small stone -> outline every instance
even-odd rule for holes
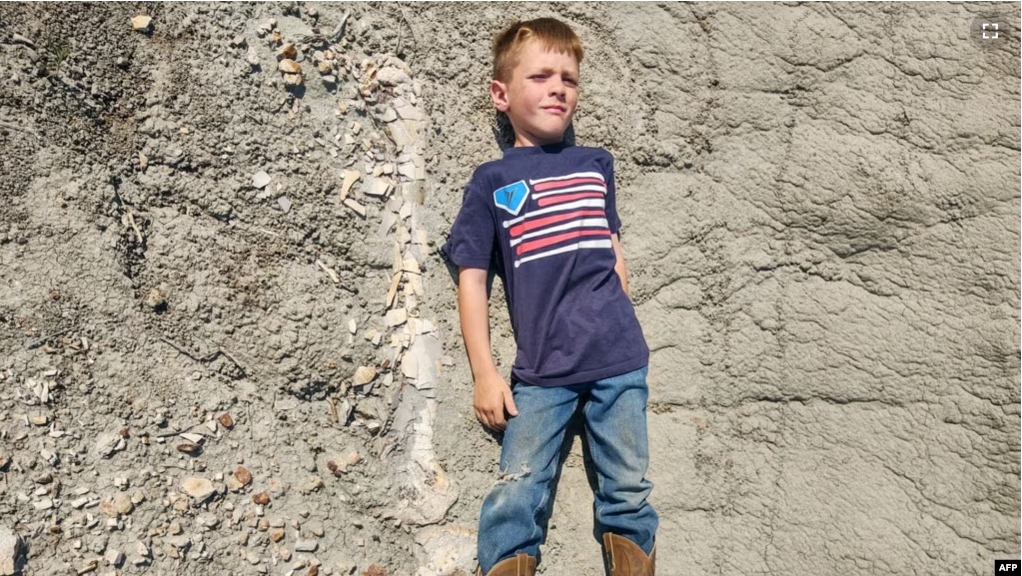
[[[270,498],[268,493],[264,491],[252,495],[252,500],[256,505],[264,506],[270,502]]]
[[[260,61],[257,50],[253,46],[249,46],[246,53],[246,61],[250,66],[255,67],[260,65]]]
[[[293,43],[286,43],[281,46],[276,55],[278,61],[290,60],[293,61],[297,59],[298,53],[296,47]]]
[[[34,415],[29,417],[29,421],[36,426],[44,426],[49,422],[48,416],[44,415]]]
[[[117,432],[100,434],[96,441],[95,450],[98,455],[103,458],[110,458],[118,449],[119,451],[123,439]]]
[[[396,86],[402,83],[410,82],[411,78],[403,71],[398,68],[390,66],[379,69],[375,79],[383,86]]]
[[[407,312],[404,308],[399,308],[388,311],[385,318],[385,323],[390,327],[398,326],[405,323],[407,319]]]
[[[344,199],[344,204],[362,217],[366,217],[366,211],[364,207],[358,202],[351,198]]]
[[[284,81],[285,85],[290,86],[298,86],[303,84],[303,78],[301,74],[284,74]]]
[[[343,202],[347,197],[351,187],[355,182],[361,178],[361,172],[354,170],[346,170],[345,172],[340,194],[340,198]]]
[[[104,558],[108,564],[116,567],[120,567],[124,563],[125,559],[125,555],[121,552],[117,550],[111,549],[106,552]]]
[[[40,500],[33,503],[34,508],[39,511],[46,510],[53,508],[54,502],[49,498],[44,498]]]
[[[279,62],[278,66],[278,70],[286,74],[301,74],[302,69],[300,64],[291,59],[284,59]]]
[[[294,544],[295,551],[302,552],[315,552],[318,547],[318,542],[314,540],[299,540]]]
[[[254,188],[260,189],[264,188],[271,182],[271,178],[266,172],[261,170],[253,175],[252,180],[252,184]]]
[[[246,47],[247,42],[244,36],[238,35],[233,38],[230,42],[230,45],[234,47]]]
[[[169,524],[168,529],[168,533],[171,535],[180,535],[183,531],[183,530],[179,522],[175,521]]]
[[[320,74],[325,75],[332,73],[332,63],[328,61],[319,61],[316,66],[317,69]]]
[[[219,416],[218,416],[217,420],[223,428],[229,429],[233,428],[234,424],[233,418],[229,415],[231,414],[225,412]]]
[[[165,307],[167,302],[166,294],[158,287],[151,290],[146,299],[146,304],[155,311]]]
[[[362,386],[374,380],[377,374],[377,370],[371,366],[360,366],[354,374],[352,384],[355,386]]]
[[[386,122],[392,122],[397,120],[397,114],[395,110],[391,108],[387,108],[379,117],[381,121]]]
[[[127,492],[119,492],[114,496],[113,501],[114,507],[118,514],[125,515],[129,514],[133,511],[134,507],[131,497]]]
[[[272,542],[277,543],[283,539],[285,535],[285,530],[272,530],[269,535]]]
[[[290,550],[286,549],[282,549],[279,553],[281,559],[285,562],[290,561],[292,554]]]
[[[228,480],[228,486],[230,490],[237,491],[251,483],[252,479],[251,473],[244,466],[238,466],[231,477]]]
[[[9,576],[19,573],[24,566],[25,562],[25,543],[21,536],[9,528],[4,526],[0,526],[0,575]]]
[[[260,564],[261,560],[259,556],[253,552],[248,552],[246,555],[246,559],[250,564],[255,565]]]
[[[352,335],[356,334],[357,330],[357,324],[356,320],[352,318],[353,319],[349,319],[348,326],[349,331]]]
[[[130,19],[130,22],[134,30],[142,32],[150,31],[149,30],[151,26],[152,18],[146,15],[138,15]]]
[[[353,450],[354,451],[350,452],[347,458],[347,463],[349,466],[353,466],[357,464],[361,461],[361,457],[359,453]]]
[[[201,447],[197,444],[187,442],[176,445],[176,450],[183,453],[191,455],[196,455],[201,451]]]
[[[197,502],[202,502],[216,493],[216,488],[210,480],[198,477],[190,477],[184,479],[181,483],[181,487],[184,492],[190,496]]]
[[[375,180],[370,188],[366,193],[368,196],[385,197],[390,190],[392,184],[390,180],[386,178]]]

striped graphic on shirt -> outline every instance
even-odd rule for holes
[[[609,226],[605,210],[606,183],[602,174],[598,172],[579,172],[557,177],[529,180],[532,196],[536,201],[537,208],[517,218],[504,221],[503,226],[509,230],[516,269],[525,262],[584,249],[612,248]]]

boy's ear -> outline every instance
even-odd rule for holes
[[[491,83],[490,90],[491,98],[498,111],[505,112],[509,109],[507,88],[505,84],[497,80],[492,80]]]

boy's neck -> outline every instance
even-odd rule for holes
[[[555,141],[532,141],[527,138],[520,135],[516,134],[514,145],[515,148],[528,147],[559,145],[563,144],[565,141],[563,137]]]

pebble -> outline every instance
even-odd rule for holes
[[[53,508],[54,504],[53,500],[49,498],[44,498],[38,501],[32,503],[35,509],[40,511],[49,509]]]
[[[405,323],[407,319],[407,311],[402,308],[394,309],[387,312],[385,319],[386,324],[391,327],[398,326]]]
[[[125,555],[121,552],[117,550],[112,549],[107,551],[104,557],[108,564],[116,567],[120,567],[124,563],[125,559]]]
[[[24,564],[25,545],[23,540],[19,535],[9,528],[5,526],[0,526],[0,575],[5,576],[10,576],[16,574],[20,571]]]
[[[246,38],[242,35],[238,35],[231,40],[230,45],[234,47],[246,47],[247,43]]]
[[[144,15],[138,15],[130,19],[130,22],[134,30],[143,32],[149,30],[151,25],[152,19],[150,16]]]
[[[288,213],[292,207],[292,203],[286,196],[282,196],[278,198],[278,204],[281,209],[284,213]]]
[[[302,552],[315,552],[318,547],[318,542],[314,540],[299,540],[294,544],[295,551]]]
[[[181,484],[182,490],[194,499],[199,502],[203,501],[213,495],[216,491],[216,489],[211,481],[207,479],[198,477],[188,477],[183,480]]]
[[[264,491],[252,495],[252,500],[256,505],[264,506],[269,503],[270,499],[269,494]]]
[[[131,497],[127,492],[120,492],[114,496],[113,501],[114,507],[117,512],[122,515],[130,514],[133,511],[134,507]]]
[[[254,188],[260,189],[264,188],[271,182],[271,178],[266,172],[261,170],[253,175],[252,180],[252,184]]]
[[[279,62],[278,66],[278,70],[286,74],[301,74],[301,65],[294,61],[295,60],[285,58]]]
[[[366,208],[352,198],[346,198],[343,203],[349,208],[364,218],[366,215]]]
[[[352,382],[354,386],[362,386],[374,380],[377,374],[377,370],[371,366],[360,366],[355,372]]]
[[[351,187],[355,182],[361,178],[361,172],[354,170],[346,170],[345,172],[340,194],[340,198],[343,202],[347,197]]]
[[[403,71],[398,68],[390,66],[379,69],[376,79],[379,84],[385,86],[396,86],[403,83],[410,82],[411,78]]]
[[[250,66],[255,67],[260,65],[260,60],[258,54],[256,50],[253,46],[249,46],[246,55],[246,60]]]

